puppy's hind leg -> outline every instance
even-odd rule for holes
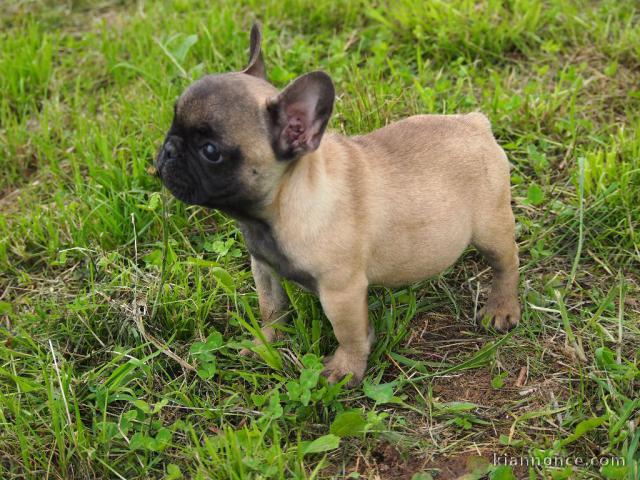
[[[260,311],[262,320],[262,327],[261,331],[267,342],[271,342],[277,339],[279,333],[273,326],[284,323],[286,319],[286,312],[288,304],[288,299],[279,277],[268,265],[251,256],[251,268],[256,286]],[[240,351],[240,355],[250,355],[252,352],[248,349],[244,349]],[[258,338],[253,342],[257,345],[263,342]]]
[[[520,318],[520,307],[518,299],[519,264],[517,248],[515,241],[515,223],[513,214],[508,203],[506,207],[485,217],[483,222],[476,226],[472,242],[489,264],[493,272],[493,280],[491,290],[486,304],[478,313],[478,320],[488,319],[493,327],[499,331],[505,331],[517,325]]]

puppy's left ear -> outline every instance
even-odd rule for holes
[[[274,149],[278,157],[285,159],[294,158],[316,150],[318,147],[331,115],[335,96],[335,89],[331,79],[325,72],[315,71],[298,77],[276,97],[269,100],[267,104]]]
[[[242,72],[253,76],[261,78],[266,80],[266,73],[263,59],[261,51],[262,34],[260,24],[256,22],[252,25],[250,36],[250,52],[248,65]]]

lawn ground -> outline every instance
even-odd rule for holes
[[[7,0],[0,14],[0,479],[171,478],[322,478],[507,479],[512,478],[637,479],[640,450],[640,275],[640,12],[635,1],[369,1],[95,1],[46,2]],[[170,123],[174,100],[187,84],[204,73],[241,69],[247,57],[249,28],[254,18],[263,22],[265,59],[270,80],[280,88],[303,72],[321,68],[332,75],[339,95],[330,128],[350,134],[363,133],[413,113],[485,112],[513,164],[512,183],[521,259],[522,323],[509,336],[488,333],[473,322],[474,312],[485,298],[490,277],[485,264],[473,250],[443,275],[401,290],[372,289],[368,306],[379,335],[363,387],[351,390],[319,381],[320,360],[336,346],[317,299],[288,284],[293,319],[282,342],[256,360],[237,356],[257,323],[257,301],[243,240],[233,221],[221,214],[176,203],[147,171]]]

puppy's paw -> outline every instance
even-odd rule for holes
[[[520,317],[520,306],[516,297],[490,297],[487,303],[479,312],[476,320],[486,328],[492,328],[500,332],[505,332],[515,327],[519,323]]]
[[[332,356],[328,357],[324,360],[325,367],[322,373],[328,380],[332,384],[338,382],[350,373],[353,375],[346,385],[349,388],[359,385],[362,380],[367,366],[367,355],[350,353],[339,347]]]

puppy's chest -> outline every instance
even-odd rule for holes
[[[291,258],[284,253],[272,231],[271,227],[267,224],[259,220],[244,220],[239,222],[240,229],[244,236],[246,246],[251,255],[258,260],[269,265],[272,268],[282,277],[292,281],[298,284],[302,287],[312,292],[316,292],[316,280],[310,273],[303,270],[296,266]]]

